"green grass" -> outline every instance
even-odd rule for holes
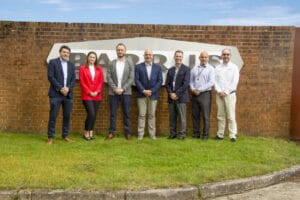
[[[165,188],[187,186],[232,179],[264,174],[291,166],[300,163],[300,147],[294,143],[281,139],[239,136],[236,143],[231,143],[227,137],[222,141],[216,141],[212,139],[205,141],[188,138],[184,141],[174,140],[168,140],[163,136],[154,141],[146,137],[143,141],[139,141],[135,138],[131,141],[126,141],[123,136],[115,138],[111,141],[105,141],[103,136],[98,136],[95,140],[87,142],[79,135],[70,135],[76,141],[71,144],[64,142],[57,136],[52,146],[46,146],[46,135],[36,134],[1,134],[0,136],[0,189],[31,189],[35,188],[54,189],[118,190],[136,190],[154,188]]]

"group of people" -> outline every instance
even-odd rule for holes
[[[221,55],[223,62],[215,68],[209,64],[209,54],[205,51],[201,52],[199,58],[200,64],[191,69],[187,66],[183,64],[183,51],[179,50],[175,51],[174,56],[175,65],[170,68],[167,73],[165,85],[168,94],[169,116],[169,127],[170,131],[168,139],[173,139],[177,138],[183,140],[186,136],[186,105],[190,99],[190,92],[192,97],[192,106],[193,138],[201,138],[205,140],[209,138],[210,119],[212,95],[212,88],[216,89],[216,100],[217,108],[218,130],[215,139],[219,140],[223,140],[227,119],[230,141],[236,142],[237,128],[235,116],[236,90],[239,79],[239,71],[237,66],[230,61],[231,53],[230,49],[223,49]],[[138,122],[138,140],[142,140],[145,133],[146,117],[147,119],[149,137],[156,140],[156,110],[159,93],[163,80],[161,67],[153,62],[153,51],[149,49],[144,50],[144,62],[140,63],[135,66],[131,60],[126,57],[126,47],[123,43],[119,43],[116,47],[117,58],[110,62],[107,71],[107,81],[109,88],[110,121],[109,132],[105,139],[110,140],[114,138],[116,133],[117,112],[119,104],[121,103],[123,118],[125,138],[131,141],[130,120],[130,108],[133,82],[137,88]],[[56,121],[61,106],[63,110],[62,139],[67,142],[74,142],[69,137],[70,118],[73,104],[73,88],[76,82],[75,67],[69,60],[71,50],[68,46],[62,45],[59,50],[60,57],[50,60],[48,67],[48,79],[50,83],[49,93],[50,105],[48,128],[48,137],[47,144],[52,144],[54,138]],[[83,138],[88,141],[95,139],[93,131],[99,106],[102,99],[102,95],[104,80],[104,75],[101,67],[98,63],[96,52],[91,51],[87,55],[86,63],[79,67],[79,80],[81,88],[81,96],[83,104],[87,114],[85,120]],[[203,131],[200,130],[200,120],[201,116],[203,120]],[[177,131],[177,119],[179,119],[179,127]]]

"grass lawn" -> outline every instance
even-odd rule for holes
[[[228,137],[221,141],[211,139],[205,141],[188,138],[184,141],[176,140],[168,140],[163,136],[154,141],[146,137],[141,142],[135,138],[131,141],[127,141],[122,137],[117,137],[110,141],[105,141],[103,136],[98,136],[94,141],[84,141],[80,135],[70,135],[76,141],[70,144],[61,140],[58,133],[52,146],[46,145],[46,135],[38,134],[18,134],[0,133],[0,189],[28,189],[40,188],[47,189],[76,189],[99,190],[137,190],[155,188],[162,188],[181,187],[238,178],[264,174],[289,167],[296,164],[300,164],[300,147],[294,143],[281,139],[239,136],[237,142],[233,143],[229,141]]]

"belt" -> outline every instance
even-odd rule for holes
[[[236,90],[234,90],[229,93],[230,94],[232,94],[236,92]]]

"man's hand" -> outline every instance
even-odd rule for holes
[[[69,91],[69,88],[68,87],[64,87],[60,89],[60,92],[65,96],[67,96]]]
[[[177,93],[170,93],[170,98],[173,100],[177,100],[178,98],[176,94]]]
[[[118,88],[114,91],[117,95],[121,95],[124,91],[122,88]]]
[[[152,95],[152,91],[150,90],[144,90],[143,93],[146,97],[150,97]]]
[[[199,91],[201,90],[195,89],[191,91],[193,92],[192,93],[196,96],[200,95],[201,92]]]

